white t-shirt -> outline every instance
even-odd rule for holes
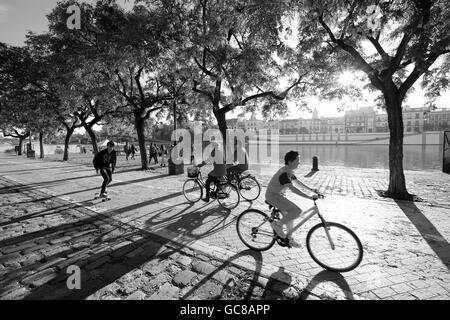
[[[293,181],[297,179],[293,172],[294,171],[290,169],[286,166],[280,168],[271,179],[266,190],[266,194],[269,193],[275,194],[282,195],[284,196],[289,184]]]

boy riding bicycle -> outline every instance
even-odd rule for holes
[[[316,191],[308,187],[298,180],[294,174],[294,170],[299,166],[299,156],[298,152],[290,151],[284,156],[285,166],[279,169],[271,179],[268,185],[265,196],[267,202],[280,210],[282,217],[279,221],[272,222],[272,226],[275,231],[281,238],[285,239],[290,246],[296,247],[300,247],[300,244],[296,240],[292,238],[294,220],[300,216],[303,210],[284,196],[288,188],[294,193],[303,197],[313,200],[319,199],[318,198],[317,194],[310,196],[301,191],[300,188],[304,188],[312,192]],[[286,225],[286,232],[282,229]]]

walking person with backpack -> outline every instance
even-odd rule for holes
[[[93,164],[97,174],[100,172],[103,178],[103,182],[101,188],[100,194],[100,198],[107,198],[108,195],[107,190],[108,185],[112,182],[112,175],[114,172],[116,165],[116,153],[114,149],[114,144],[111,140],[107,144],[107,148],[101,151],[95,156],[93,160]]]

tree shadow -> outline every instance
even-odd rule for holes
[[[55,207],[49,208],[37,212],[29,213],[31,214],[26,214],[20,217],[11,219],[6,222],[0,222],[0,227],[6,226],[7,225],[25,221],[30,219],[34,219],[34,218],[57,214],[60,213],[65,210],[70,209],[75,206],[72,204],[66,204],[68,205],[63,205]]]
[[[29,201],[19,202],[15,204],[29,203],[32,202],[49,200],[63,196],[71,195],[83,192],[99,190],[100,189],[100,185],[93,188],[85,189],[74,191],[59,194],[56,196],[48,196],[44,198],[34,199]],[[130,184],[137,183],[154,180],[166,176],[164,175],[159,175],[157,176],[149,177],[132,180],[120,182],[114,182],[114,178],[109,188],[113,187],[122,186]],[[22,185],[18,190],[28,191],[33,190],[41,188],[37,182],[35,186],[28,186]],[[89,204],[90,200],[82,201],[79,203]],[[55,186],[59,184],[51,185],[49,181],[47,187]],[[0,187],[0,194],[4,191]]]
[[[394,200],[399,207],[419,232],[430,247],[435,253],[446,267],[450,270],[450,256],[447,254],[450,250],[450,244],[431,222],[432,221],[428,220],[418,207],[416,206],[414,202],[408,201]]]
[[[166,257],[160,254],[161,248],[172,241],[108,217],[100,213],[75,222],[50,228],[31,234],[8,239],[0,244],[1,248],[5,245],[13,246],[35,241],[27,254],[38,256],[30,262],[24,261],[20,267],[8,267],[8,262],[14,262],[17,254],[2,257],[2,262],[9,268],[0,281],[0,297],[12,289],[18,282],[30,288],[31,292],[25,296],[25,299],[37,300],[68,299],[84,299],[105,286],[140,266],[158,254],[159,260]],[[81,290],[69,290],[66,283],[68,276],[66,270],[69,265],[75,265],[81,268]],[[33,278],[43,272],[55,275],[47,279],[45,276]],[[130,257],[126,256],[135,250],[139,250],[139,254]],[[119,236],[111,235],[111,229],[120,232]],[[101,237],[103,241],[95,241]]]

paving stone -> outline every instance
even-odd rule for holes
[[[96,259],[92,262],[87,265],[86,264],[86,269],[89,270],[91,270],[99,267],[107,263],[111,260],[111,257],[105,255],[105,256],[100,257],[96,257]]]
[[[22,281],[23,284],[29,285],[32,287],[38,287],[44,284],[57,277],[59,275],[52,269],[48,269],[44,270],[24,278]]]
[[[388,287],[383,287],[385,288],[379,288],[371,291],[373,292],[373,293],[381,299],[385,299],[397,294],[394,290]]]
[[[139,290],[135,292],[126,298],[126,300],[144,300],[144,299],[146,296],[147,295],[143,292]]]
[[[189,270],[185,270],[180,272],[173,278],[173,283],[177,286],[181,288],[182,288],[190,284],[192,280],[196,275],[195,273]]]
[[[176,287],[168,283],[165,283],[158,291],[158,292],[154,294],[149,297],[149,300],[178,300],[179,296],[179,288]]]
[[[0,300],[17,300],[22,299],[28,295],[30,294],[30,290],[24,287],[21,287],[11,291],[4,295],[0,295]]]
[[[129,258],[133,258],[140,255],[143,251],[144,253],[144,249],[139,247],[140,248],[135,249],[132,251],[126,254],[126,257]]]
[[[15,262],[20,261],[25,259],[24,256],[20,255],[20,254],[16,252],[14,253],[9,254],[1,256],[0,257],[0,264],[5,264],[9,262]]]
[[[67,242],[73,238],[70,236],[65,236],[63,237],[57,238],[50,241],[50,244],[54,245],[59,243],[66,242]]]
[[[55,267],[56,266],[60,263],[66,260],[66,258],[58,258],[56,259],[52,259],[52,260],[37,264],[33,268],[33,270],[37,271],[41,271],[47,269],[51,267]]]
[[[216,269],[214,266],[208,263],[201,261],[196,261],[192,263],[192,267],[194,270],[203,274],[209,274],[213,273]]]
[[[176,262],[184,266],[188,266],[192,263],[192,259],[190,257],[184,256],[180,256],[174,260],[176,261]]]
[[[168,275],[164,273],[161,273],[156,276],[150,279],[147,284],[148,288],[152,290],[157,289],[163,285],[165,283],[170,281],[171,279],[172,278]]]
[[[143,266],[143,270],[149,274],[153,276],[157,275],[162,272],[170,265],[170,261],[164,260],[160,262],[156,261],[153,261]]]
[[[222,287],[211,281],[207,281],[197,289],[194,294],[201,300],[210,300],[215,299],[221,295]]]
[[[213,274],[213,278],[218,281],[222,283],[222,284],[226,284],[228,282],[232,280],[235,280],[235,277],[226,271],[224,270],[219,270],[219,271]]]

